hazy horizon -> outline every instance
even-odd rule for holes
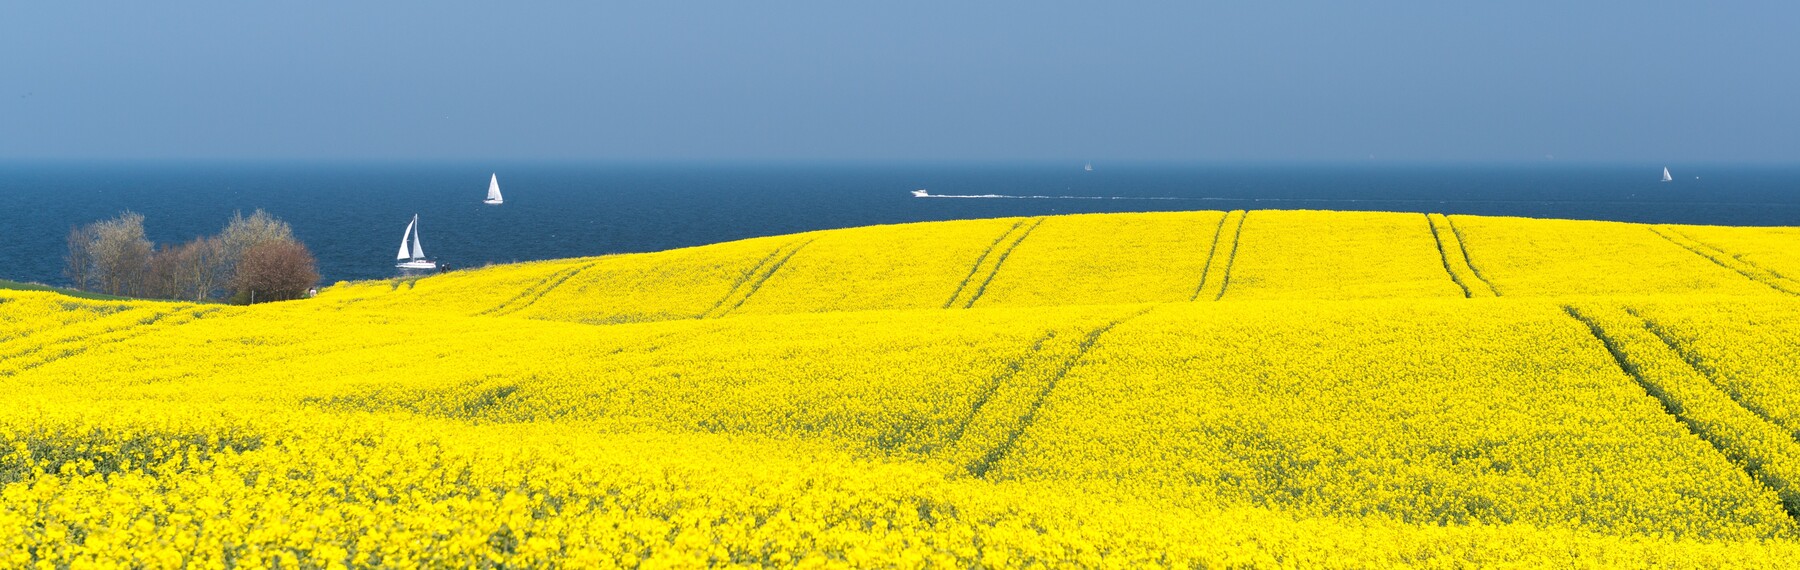
[[[75,160],[162,161],[496,161],[718,163],[1358,163],[1792,163],[1800,161],[1800,77],[1783,71],[1783,54],[1800,53],[1800,37],[1787,29],[1800,7],[1776,3],[1688,6],[1532,3],[1451,7],[1394,3],[1200,6],[1176,3],[1134,5],[918,3],[876,6],[825,3],[493,6],[462,2],[304,5],[83,3],[0,6],[0,52],[0,161]]]

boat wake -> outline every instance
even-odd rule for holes
[[[1044,199],[1067,200],[1214,200],[1210,198],[1156,197],[1109,196],[1040,195],[1018,195],[984,194],[971,195],[965,194],[931,194],[925,190],[921,189],[912,191],[913,197],[920,198],[989,199]]]

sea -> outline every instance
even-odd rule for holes
[[[1709,225],[1800,226],[1800,165],[1516,163],[1512,164],[1268,163],[1241,164],[1167,163],[1071,163],[611,163],[463,161],[409,162],[0,162],[0,278],[60,285],[69,229],[131,210],[145,215],[148,238],[159,243],[177,243],[218,232],[234,213],[262,209],[288,222],[317,258],[324,283],[396,276],[394,262],[406,224],[417,214],[425,254],[454,270],[508,262],[661,250],[820,229],[939,220],[1080,213],[1252,209],[1306,209],[1419,212]],[[502,206],[483,205],[490,175],[497,175],[506,200]],[[1661,181],[1664,166],[1674,180]]]

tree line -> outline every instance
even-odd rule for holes
[[[116,217],[73,228],[68,237],[64,273],[77,289],[111,295],[196,301],[227,301],[240,304],[295,299],[305,296],[319,280],[315,258],[304,245],[295,239],[289,224],[259,209],[247,217],[237,212],[218,235],[199,237],[182,244],[154,244],[145,236],[143,215],[128,210]]]

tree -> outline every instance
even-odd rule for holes
[[[69,250],[65,262],[64,274],[80,289],[116,295],[201,301],[219,297],[222,292],[247,301],[254,289],[256,300],[273,300],[297,298],[318,281],[316,262],[308,250],[294,239],[290,225],[259,209],[247,218],[237,212],[218,236],[197,238],[179,246],[156,247],[145,237],[143,216],[127,210],[115,218],[72,228],[67,240]],[[240,268],[253,251],[267,249],[248,275]]]
[[[227,278],[223,265],[223,249],[220,238],[214,237],[205,237],[195,239],[184,245],[175,263],[189,287],[187,291],[192,293],[194,301],[202,301],[215,296],[224,285]]]
[[[244,252],[238,261],[232,287],[253,302],[286,300],[302,298],[319,280],[315,259],[305,246],[293,241],[273,241],[252,246]]]
[[[93,247],[98,238],[92,224],[72,228],[67,239],[68,253],[65,259],[64,276],[68,278],[77,290],[91,290],[96,286],[97,278],[94,273],[96,264],[94,258]]]
[[[159,245],[151,256],[143,295],[147,297],[170,299],[179,299],[185,297],[179,271],[176,267],[180,246]]]
[[[234,296],[245,291],[236,286],[239,265],[247,252],[259,245],[281,242],[296,243],[290,225],[258,208],[250,217],[243,217],[241,212],[236,213],[217,238],[219,250],[219,274],[225,276],[226,285]]]
[[[178,246],[166,246],[159,247],[150,264],[150,286],[146,292],[147,295],[160,298],[203,301],[214,296],[222,281],[220,273],[220,248],[218,239],[201,237]]]
[[[72,230],[68,240],[70,249],[65,266],[65,273],[80,289],[97,291],[112,295],[142,295],[148,281],[153,246],[145,236],[142,215],[127,211],[115,218],[94,223]]]

